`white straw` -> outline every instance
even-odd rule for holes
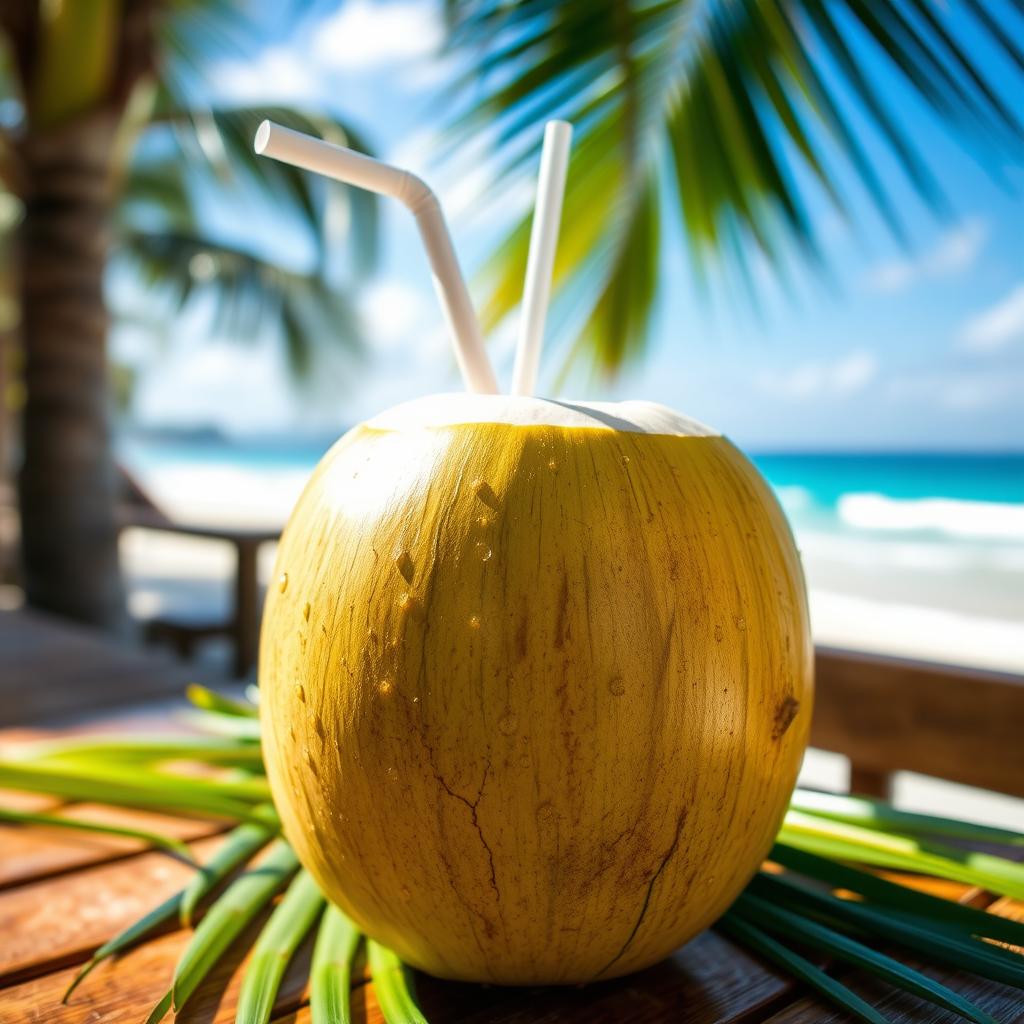
[[[414,214],[431,267],[435,287],[453,340],[457,362],[467,390],[479,393],[498,393],[497,382],[485,350],[482,334],[451,240],[438,200],[428,186],[413,174],[350,150],[264,120],[257,130],[254,146],[256,153],[378,193],[398,198]]]
[[[537,199],[531,231],[524,291],[523,306],[513,372],[512,395],[531,396],[536,387],[558,237],[573,126],[566,122],[554,120],[546,124],[538,182]]]

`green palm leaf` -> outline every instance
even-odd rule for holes
[[[120,254],[132,264],[153,295],[164,294],[175,312],[202,294],[214,301],[213,330],[242,341],[263,338],[267,323],[278,325],[284,344],[289,367],[298,380],[308,375],[317,357],[317,339],[327,339],[354,355],[360,339],[358,314],[345,291],[329,283],[318,270],[306,272],[285,269],[264,257],[190,231],[152,230],[125,227],[120,234]]]
[[[850,171],[894,233],[902,238],[902,227],[889,193],[851,122],[865,119],[890,148],[913,188],[940,213],[946,204],[895,103],[882,92],[881,76],[892,73],[952,130],[978,140],[996,168],[1003,153],[1020,153],[1024,137],[1018,113],[1008,101],[1014,83],[993,81],[961,45],[948,12],[928,0],[896,5],[854,0],[603,0],[528,0],[512,5],[496,0],[448,0],[449,47],[466,57],[469,69],[454,91],[470,100],[457,108],[456,142],[490,124],[497,125],[499,178],[508,178],[535,157],[540,121],[555,115],[575,121],[577,146],[571,165],[555,286],[555,320],[597,366],[612,372],[643,352],[662,267],[656,225],[672,203],[678,210],[699,275],[710,265],[722,266],[748,297],[756,288],[745,264],[752,249],[781,275],[794,251],[813,267],[820,260],[807,204],[807,180],[845,217],[850,213],[852,197],[839,188],[840,171]],[[495,247],[486,280],[490,324],[502,318],[517,304],[525,271],[528,217]],[[987,0],[975,0],[957,12],[1024,71],[1024,59],[1012,29]]]
[[[745,894],[740,897],[731,911],[768,932],[794,940],[808,948],[813,948],[868,971],[884,981],[980,1024],[995,1024],[993,1018],[953,991],[893,959],[824,926],[760,898]]]
[[[350,1024],[352,1015],[350,995],[353,963],[361,940],[361,934],[355,924],[337,907],[328,904],[320,926],[314,952],[310,975],[310,1007],[312,1024]]]
[[[868,1024],[889,1024],[889,1020],[849,989],[804,958],[738,914],[730,911],[717,922],[716,928],[781,967],[789,974],[804,982],[831,1002]]]
[[[285,840],[277,840],[260,863],[230,885],[205,916],[178,961],[171,990],[171,1002],[176,1013],[180,1011],[198,986],[231,944],[299,868],[298,862]]]
[[[367,940],[367,956],[375,993],[386,1024],[428,1024],[416,1002],[411,973],[394,952],[372,940]]]
[[[194,185],[208,184],[216,188],[240,180],[264,194],[304,225],[322,260],[326,257],[327,230],[332,221],[327,215],[328,196],[344,202],[351,233],[348,243],[357,271],[368,272],[376,266],[378,255],[378,196],[368,191],[330,183],[321,177],[307,174],[286,164],[258,159],[252,145],[257,126],[266,119],[367,153],[371,151],[367,140],[354,128],[328,116],[279,106],[198,108],[179,105],[165,94],[154,113],[153,124],[169,128]]]
[[[312,927],[324,906],[324,899],[311,876],[306,871],[300,871],[275,909],[255,944],[242,984],[236,1016],[236,1024],[265,1024],[269,1022],[275,999],[287,966],[302,940]]]
[[[73,819],[57,815],[25,812],[0,808],[0,822],[19,824],[33,824],[47,827],[98,834],[137,840],[173,854],[194,867],[195,862],[186,843],[176,838],[146,830],[126,827],[98,822]]]

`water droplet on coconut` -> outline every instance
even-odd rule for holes
[[[484,562],[488,561],[492,556],[492,549],[486,544],[482,542],[478,542],[475,546],[475,551],[478,558]]]
[[[622,462],[624,466],[628,466],[630,462],[630,456],[626,455],[622,455]]]
[[[609,683],[609,689],[612,695],[617,696],[622,696],[625,692],[626,688],[624,680],[621,676],[614,676]]]
[[[490,515],[484,514],[477,518],[477,523],[480,527],[485,528],[489,527],[493,521],[493,519]]]
[[[714,637],[716,642],[721,643],[724,638],[724,632],[723,627],[719,624],[714,624]]]
[[[481,620],[479,615],[472,615],[468,620],[468,625],[470,629],[475,630],[479,630],[481,626]]]
[[[548,469],[554,472],[556,472],[558,468],[558,461],[552,458],[548,462]]]
[[[411,584],[414,574],[414,564],[408,551],[404,551],[396,558],[395,563],[397,569],[407,583]]]
[[[287,572],[282,572],[279,578],[278,583],[279,592],[283,594],[287,590],[288,582],[288,576]]]
[[[383,697],[387,697],[392,693],[393,687],[392,680],[385,678],[378,683],[378,693]]]
[[[304,605],[303,610],[303,616],[304,620],[308,622],[310,617],[311,609],[311,603],[307,601]]]
[[[499,720],[498,725],[499,730],[505,735],[512,735],[516,730],[518,726],[518,717],[511,709],[507,709],[503,715]]]
[[[472,481],[471,486],[477,498],[485,504],[492,508],[497,508],[498,502],[497,496],[489,484],[481,478],[477,478]]]
[[[389,781],[394,782],[398,782],[398,773],[396,767],[388,767],[385,772],[385,774]]]
[[[745,619],[741,616],[735,616],[734,619],[734,624],[738,630],[743,631],[746,629],[746,624]]]
[[[304,703],[306,698],[305,692],[304,688],[302,684],[296,684],[294,690],[295,696],[298,701]]]

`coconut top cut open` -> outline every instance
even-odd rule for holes
[[[540,398],[458,392],[434,394],[400,404],[377,415],[364,424],[370,429],[384,431],[402,431],[421,428],[439,428],[470,424],[501,424],[526,427],[546,426],[684,437],[719,437],[720,432],[657,403],[645,401],[603,402],[568,402]]]

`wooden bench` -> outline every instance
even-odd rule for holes
[[[1024,798],[1024,676],[824,648],[816,651],[816,700],[812,724],[811,745],[846,755],[851,761],[851,790],[869,795],[887,797],[895,771],[910,771]]]
[[[233,606],[231,616],[224,621],[195,620],[185,616],[163,615],[152,618],[145,624],[145,636],[151,641],[167,641],[174,650],[184,657],[190,657],[197,643],[214,636],[227,636],[233,643],[233,674],[236,679],[246,678],[256,665],[261,604],[258,577],[258,554],[263,545],[278,540],[280,529],[247,529],[176,521],[154,511],[138,506],[132,506],[122,511],[120,527],[161,532],[182,536],[228,543],[233,547],[235,555],[235,574],[233,582]]]

